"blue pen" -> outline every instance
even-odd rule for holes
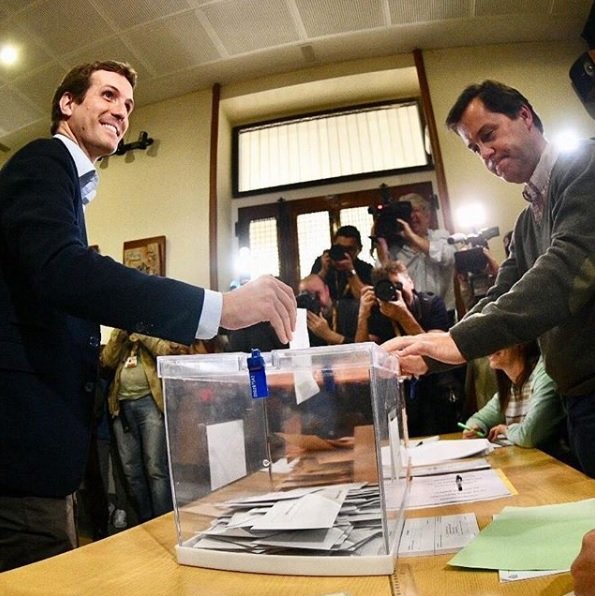
[[[482,431],[478,429],[474,429],[460,422],[456,424],[458,425],[457,426],[462,429],[471,431],[476,433],[479,437],[484,438],[486,437],[486,434]]]

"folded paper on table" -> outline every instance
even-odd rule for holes
[[[488,569],[527,570],[569,569],[572,562],[580,550],[583,536],[587,531],[593,529],[595,516],[595,498],[576,502],[534,507],[506,507],[472,542],[449,561],[449,565]]]

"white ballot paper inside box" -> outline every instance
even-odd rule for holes
[[[304,530],[328,528],[332,527],[344,501],[347,493],[346,489],[339,489],[329,488],[313,494],[307,494],[297,499],[280,501],[274,504],[268,512],[251,526],[253,530]]]

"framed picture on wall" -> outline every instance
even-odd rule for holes
[[[163,276],[165,275],[166,259],[166,236],[158,236],[150,238],[128,241],[124,242],[123,247],[123,264],[148,274]]]

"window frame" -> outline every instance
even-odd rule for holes
[[[277,222],[277,239],[279,254],[279,278],[297,291],[300,279],[297,228],[297,215],[317,211],[324,211],[328,213],[331,239],[340,226],[340,213],[342,209],[356,207],[369,206],[381,200],[382,190],[378,188],[350,191],[339,194],[313,197],[288,201],[281,197],[276,202],[238,208],[238,219],[235,230],[240,247],[249,246],[249,230],[251,221],[266,218],[275,218]],[[403,184],[387,187],[394,198],[409,193],[417,193],[427,197],[434,196],[433,182],[427,181]],[[433,212],[431,227],[437,227],[436,213]],[[370,230],[360,230],[362,236],[369,234]],[[302,277],[311,272],[301,272]]]
[[[434,171],[434,162],[431,153],[428,153],[425,140],[427,125],[423,108],[420,98],[415,97],[411,98],[401,98],[378,102],[361,104],[299,114],[234,126],[232,130],[232,198],[240,198],[271,193],[285,190],[296,189],[374,178],[428,171]],[[251,128],[260,127],[292,121],[342,113],[359,111],[393,105],[408,104],[414,103],[417,105],[422,137],[424,141],[424,152],[427,158],[427,165],[373,171],[306,181],[297,183],[286,184],[243,191],[239,191],[239,138],[241,131]]]

